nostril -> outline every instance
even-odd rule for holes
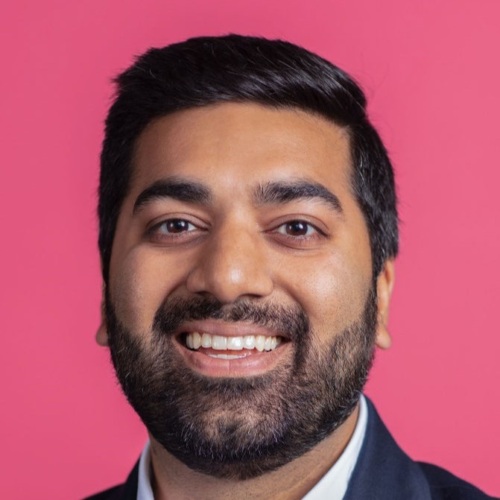
[[[251,236],[242,235],[235,227],[230,236],[228,231],[225,237],[214,233],[209,244],[205,247],[186,278],[186,286],[189,292],[200,294],[209,294],[223,303],[232,303],[243,297],[259,298],[269,295],[273,288],[273,282],[268,272],[263,252],[260,252],[253,235],[253,243],[243,247],[243,243]]]

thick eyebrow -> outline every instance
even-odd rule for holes
[[[321,184],[307,181],[294,181],[290,182],[271,182],[259,186],[255,193],[255,201],[259,204],[282,204],[301,199],[318,199],[325,202],[339,214],[343,214],[343,209],[338,197]]]
[[[212,198],[211,194],[208,188],[202,184],[194,181],[172,177],[171,178],[157,181],[142,191],[137,198],[134,204],[133,213],[135,213],[148,204],[158,199],[167,198],[172,198],[180,201],[201,204],[209,204]]]

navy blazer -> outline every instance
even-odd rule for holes
[[[358,460],[351,476],[344,500],[475,500],[494,499],[473,486],[439,467],[429,464],[412,461],[398,446],[383,423],[371,402],[366,398],[368,405],[368,417],[367,430]],[[125,483],[90,497],[85,500],[136,500],[138,479],[138,462]]]

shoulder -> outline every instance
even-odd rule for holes
[[[113,487],[106,490],[90,496],[82,500],[112,500],[119,499],[121,495],[120,494],[120,490],[124,489],[122,484],[117,486]]]
[[[352,474],[347,493],[345,498],[351,500],[369,499],[418,500],[494,500],[490,497],[472,485],[435,465],[413,461],[398,445],[382,421],[370,399],[365,398],[368,406],[368,421],[363,446]]]
[[[84,500],[136,500],[137,496],[138,480],[138,461],[130,473],[125,483],[113,487],[98,493],[85,498]]]
[[[124,485],[118,485],[108,489],[85,498],[84,500],[118,500],[123,498],[123,491]]]
[[[444,469],[435,465],[421,462],[417,462],[426,477],[430,487],[433,499],[446,500],[481,500],[494,499],[483,492],[471,484],[463,480]]]

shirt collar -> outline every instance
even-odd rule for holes
[[[151,482],[151,462],[150,441],[148,440],[141,454],[139,463],[138,478],[138,483],[137,500],[154,500]]]
[[[341,500],[344,496],[347,489],[350,478],[359,456],[366,431],[368,418],[368,411],[366,402],[364,396],[360,397],[360,409],[354,432],[348,444],[338,459],[335,463],[322,478],[305,496],[302,500],[323,500],[327,498],[330,500]]]
[[[360,409],[354,432],[348,444],[341,455],[335,463],[323,477],[306,495],[302,500],[320,500],[326,498],[333,500],[341,500],[344,496],[353,470],[359,456],[366,431],[368,416],[367,404],[363,395],[360,399]],[[154,500],[154,497],[151,484],[151,463],[150,442],[148,441],[143,450],[139,461],[138,482],[137,500]]]

